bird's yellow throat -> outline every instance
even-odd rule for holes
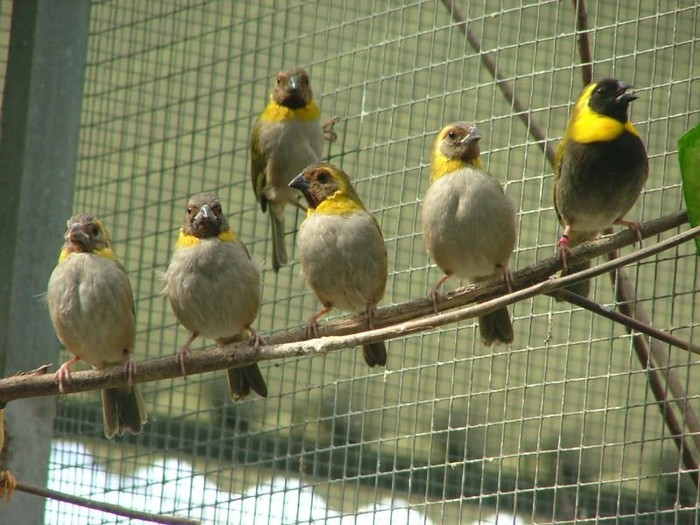
[[[468,163],[460,159],[451,159],[447,157],[441,152],[438,150],[434,152],[431,164],[431,170],[430,183],[434,182],[447,174],[461,169],[471,165],[472,166],[478,169],[484,169],[480,157],[475,158],[472,162]]]
[[[568,134],[571,139],[580,143],[607,142],[615,140],[626,131],[636,136],[640,136],[630,121],[623,123],[616,119],[598,113],[592,110],[588,105],[584,105],[573,120]]]
[[[116,256],[112,249],[108,247],[100,249],[96,249],[91,252],[101,257],[112,260],[117,260]],[[59,264],[63,262],[74,253],[80,253],[78,252],[70,252],[66,249],[62,249],[60,253],[58,262]]]
[[[193,235],[188,234],[181,230],[178,239],[174,248],[188,248],[197,246],[201,243],[201,239]],[[229,229],[219,234],[218,239],[223,242],[232,242],[238,239],[234,232]]]
[[[334,194],[324,200],[315,208],[308,208],[307,213],[307,217],[317,214],[342,215],[364,210],[364,206],[359,202],[349,197],[340,191],[336,191]]]
[[[318,120],[320,117],[320,110],[315,101],[312,101],[303,108],[293,109],[283,106],[272,100],[261,114],[261,120],[268,122],[278,122],[297,119],[297,120],[306,121]]]
[[[615,140],[626,131],[634,135],[639,137],[639,134],[629,120],[623,123],[616,119],[599,113],[593,110],[589,105],[592,92],[596,88],[596,84],[591,84],[579,98],[574,108],[566,134],[567,137],[579,143],[607,142]]]

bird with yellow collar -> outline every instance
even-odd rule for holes
[[[638,97],[628,92],[632,85],[616,79],[608,78],[587,85],[578,98],[568,122],[564,136],[558,147],[554,169],[554,202],[559,221],[565,230],[557,243],[565,273],[574,273],[590,266],[589,260],[571,267],[566,260],[573,247],[585,241],[594,239],[600,232],[617,224],[626,226],[639,233],[639,223],[625,220],[624,217],[634,205],[642,190],[648,175],[648,160],[645,148],[637,131],[629,120],[628,111],[629,104]],[[590,285],[588,281],[571,285],[572,290],[584,296],[588,295]]]
[[[307,324],[307,332],[310,336],[318,333],[318,319],[334,308],[355,313],[364,312],[367,317],[369,328],[373,329],[373,319],[377,304],[384,295],[388,271],[387,252],[379,225],[374,217],[367,211],[352,185],[347,174],[338,167],[328,163],[318,163],[307,167],[291,181],[290,186],[302,192],[308,204],[307,216],[299,228],[298,239],[302,275],[324,308],[310,318]],[[386,345],[382,341],[363,345],[363,356],[368,366],[385,366],[387,361]]]
[[[68,220],[59,260],[49,279],[46,298],[52,323],[59,339],[74,357],[62,365],[56,373],[60,390],[64,392],[70,380],[70,369],[77,361],[84,360],[96,368],[123,365],[128,378],[128,386],[102,390],[104,433],[109,438],[126,432],[139,433],[147,419],[144,403],[139,390],[131,384],[136,365],[132,355],[135,337],[134,299],[128,276],[114,253],[109,235],[100,219],[88,214],[78,214]]]
[[[199,193],[189,200],[174,252],[164,277],[165,287],[164,291],[179,322],[191,333],[177,355],[177,360],[185,374],[185,361],[189,354],[192,342],[198,337],[211,338],[221,346],[241,340],[244,332],[249,332],[256,347],[262,341],[252,326],[259,310],[261,281],[259,268],[251,259],[246,247],[231,229],[217,196],[212,193]],[[244,399],[252,390],[264,397],[268,395],[267,387],[258,366],[254,363],[240,368],[228,368],[227,373],[230,394],[233,400]]]
[[[269,102],[254,124],[250,141],[251,175],[254,192],[263,212],[269,209],[272,235],[272,265],[275,272],[288,261],[284,238],[284,206],[290,204],[303,208],[299,202],[299,193],[289,186],[289,182],[309,164],[320,161],[323,151],[324,134],[332,141],[337,137],[331,128],[338,118],[330,119],[325,125],[321,126],[319,106],[314,99],[307,72],[299,67],[279,72]]]
[[[428,251],[444,274],[430,294],[435,305],[441,288],[445,281],[453,275],[474,282],[501,275],[510,286],[508,263],[516,242],[515,210],[510,200],[505,194],[499,182],[484,169],[480,157],[479,142],[482,136],[474,123],[456,122],[444,127],[437,136],[432,155],[430,185],[423,200],[422,223],[424,239]],[[479,317],[479,329],[483,341],[487,346],[497,342],[508,343],[513,342],[513,329],[508,311],[505,307]]]

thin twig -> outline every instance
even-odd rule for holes
[[[525,125],[528,131],[548,158],[553,162],[554,156],[554,148],[548,144],[545,133],[535,122],[528,107],[519,100],[515,93],[512,83],[505,78],[499,70],[493,53],[487,52],[482,52],[480,39],[468,25],[464,15],[452,0],[442,0],[442,2],[449,11],[458,28],[465,34],[469,43],[476,53],[478,53],[482,63],[491,74],[504,95],[512,106],[515,113]]]
[[[638,320],[606,307],[587,298],[565,289],[560,289],[555,292],[549,294],[557,299],[566,301],[586,309],[599,315],[607,318],[624,326],[629,329],[628,331],[634,330],[648,335],[658,340],[669,344],[676,347],[696,354],[700,354],[700,346],[684,340],[666,332],[652,327]]]
[[[581,63],[581,72],[584,87],[592,82],[593,75],[591,50],[588,37],[587,14],[584,0],[572,0],[574,8],[576,12],[576,25],[578,46]]]
[[[103,502],[96,501],[81,497],[21,482],[18,482],[15,489],[26,493],[75,505],[128,518],[141,520],[168,525],[200,525],[200,521],[182,517],[151,513],[130,509],[119,505]]]
[[[375,320],[376,330],[362,331],[367,323],[362,316],[327,325],[320,332],[327,336],[303,342],[304,329],[267,338],[268,345],[256,348],[244,343],[210,348],[192,353],[187,361],[187,374],[196,374],[245,365],[258,361],[315,355],[435,329],[436,327],[483,315],[516,302],[553,291],[576,282],[609,272],[651,256],[700,236],[700,227],[696,227],[620,258],[577,273],[557,278],[548,277],[561,265],[557,257],[551,257],[544,267],[549,269],[536,284],[524,288],[523,284],[531,282],[532,274],[542,272],[543,261],[513,274],[513,293],[496,297],[498,291],[506,290],[502,282],[462,288],[450,293],[446,299],[438,303],[442,313],[434,316],[432,301],[426,297],[401,304],[380,309]],[[45,376],[15,376],[0,380],[0,403],[20,398],[59,394],[58,385],[53,375]],[[75,372],[68,387],[68,392],[79,392],[127,385],[123,367],[113,367],[106,369]],[[182,371],[173,356],[139,362],[133,381],[137,383],[179,377]],[[611,237],[580,245],[574,252],[573,257],[580,257],[580,253],[597,254],[627,239],[631,243],[636,242],[637,236],[626,230]],[[687,220],[685,213],[656,220],[643,226],[641,231],[648,235],[653,226],[676,224],[679,219]],[[494,296],[476,305],[463,305]]]

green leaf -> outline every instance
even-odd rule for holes
[[[683,193],[690,224],[693,227],[700,225],[700,123],[680,137],[678,144],[679,146],[679,161],[681,170]],[[700,238],[695,237],[696,253],[700,256]]]

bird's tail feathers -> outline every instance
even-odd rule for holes
[[[108,388],[102,391],[104,432],[107,438],[112,438],[115,434],[121,436],[126,431],[136,434],[140,432],[147,420],[147,414],[145,408],[144,402],[139,389],[135,386],[129,387]]]
[[[510,317],[508,310],[505,307],[485,315],[479,318],[479,329],[482,340],[486,346],[490,346],[495,343],[502,343],[509,344],[513,342],[514,335]]]

